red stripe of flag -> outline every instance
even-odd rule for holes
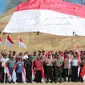
[[[14,44],[14,43],[8,34],[7,39],[10,43]]]
[[[31,0],[27,2],[23,2],[16,7],[16,11],[26,10],[30,10],[33,9],[31,10],[35,9],[33,10],[37,9],[41,9],[50,10],[63,13],[66,14],[77,16],[85,18],[85,6],[83,5],[76,4],[68,2],[66,2],[62,0]]]

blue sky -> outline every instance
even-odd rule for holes
[[[6,12],[8,5],[8,4],[10,0],[0,0],[0,15],[1,15]],[[81,0],[71,0],[67,0],[65,1],[69,1],[79,4],[81,4]],[[83,1],[85,2],[85,0],[82,0]],[[16,1],[14,2],[18,3]],[[18,1],[20,0],[17,0]],[[12,3],[12,5],[13,5],[13,4]]]
[[[82,0],[67,0],[68,1],[70,1],[74,3],[81,4],[83,3],[80,1]],[[85,1],[85,0],[84,0],[81,1],[84,1]]]
[[[8,3],[9,0],[0,0],[0,14],[1,14],[6,10]]]

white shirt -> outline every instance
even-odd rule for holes
[[[73,59],[72,62],[72,66],[78,66],[78,59]]]
[[[28,59],[28,55],[26,55],[28,54],[24,55],[23,59],[27,60]]]
[[[4,67],[6,62],[8,62],[9,58],[3,58],[1,59],[2,65],[2,67]]]
[[[7,68],[5,66],[6,62],[8,62],[9,58],[3,58],[1,59],[2,65],[3,68],[4,66],[4,73],[7,73]]]

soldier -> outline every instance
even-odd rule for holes
[[[76,55],[74,55],[74,59],[72,61],[72,80],[73,82],[77,82],[78,80],[78,60]]]
[[[47,84],[50,80],[51,84],[53,82],[52,73],[53,60],[51,57],[50,53],[48,56],[48,57],[45,62],[47,67]]]
[[[2,82],[7,82],[8,81],[7,77],[7,73],[6,69],[5,65],[6,66],[9,59],[7,56],[7,53],[4,53],[3,56],[2,60],[1,58],[2,66]]]
[[[28,58],[29,59],[26,59],[24,63],[26,71],[26,78],[28,83],[31,83],[32,81],[32,60],[30,54]]]
[[[32,61],[35,61],[37,58],[38,57],[36,52],[33,52],[32,59]]]
[[[68,81],[69,81],[69,77],[68,73],[69,69],[69,58],[68,54],[65,54],[64,63],[64,81],[66,81],[66,77],[68,77]]]
[[[83,52],[81,56],[81,66],[82,68],[85,64],[85,52]]]
[[[59,79],[60,84],[62,81],[62,73],[63,69],[62,68],[63,64],[63,60],[61,55],[59,54],[55,62],[55,66],[56,78],[56,82],[58,82],[58,77]]]

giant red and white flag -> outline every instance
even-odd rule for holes
[[[75,32],[75,35],[85,36],[85,6],[83,5],[74,4],[69,2],[66,2],[62,0],[30,0],[26,2],[23,2],[16,7],[16,11],[13,14],[8,24],[4,30],[3,31],[3,32],[10,33],[28,32],[35,32],[39,31],[44,33],[48,33],[58,35],[70,36],[74,35]]]
[[[19,47],[22,47],[27,49],[26,45],[24,43],[20,37],[19,43]]]
[[[12,46],[14,43],[10,36],[8,35],[7,34],[5,45],[8,46]]]

